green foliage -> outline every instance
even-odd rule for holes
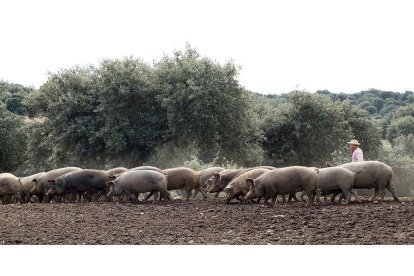
[[[371,115],[376,114],[378,113],[378,109],[374,106],[370,105],[372,106],[368,106],[364,108],[367,112],[371,114]]]
[[[394,178],[393,180],[397,195],[402,196],[414,196],[414,182],[412,181],[414,178],[414,138],[412,134],[407,136],[401,136],[393,140],[393,146],[389,148],[384,148],[382,152],[380,161],[382,161],[391,166],[394,172]]]
[[[260,162],[261,153],[259,143],[262,134],[252,121],[253,115],[250,108],[247,94],[240,86],[236,78],[238,68],[231,62],[221,65],[207,58],[203,58],[188,45],[184,52],[176,51],[173,57],[165,56],[156,66],[156,74],[162,99],[162,105],[166,110],[169,130],[171,130],[172,138],[181,144],[194,143],[201,151],[201,160],[206,161],[210,160],[218,154],[221,158],[227,157],[238,162],[246,163]],[[246,159],[246,154],[251,154],[251,158]]]
[[[379,152],[382,146],[381,141],[381,133],[380,128],[376,127],[371,117],[369,117],[367,113],[351,104],[350,102],[342,102],[341,105],[343,112],[343,119],[345,123],[350,129],[351,135],[348,139],[355,139],[359,141],[363,150],[365,160],[377,160]],[[349,156],[348,149],[343,153]]]
[[[394,115],[390,119],[388,122],[387,131],[387,139],[390,141],[400,136],[406,136],[414,133],[414,104],[411,104],[400,108],[396,110]]]
[[[20,115],[27,115],[28,112],[23,102],[24,98],[31,92],[35,89],[16,84],[12,84],[7,82],[0,81],[0,102],[4,102],[6,109],[15,114]]]
[[[104,125],[100,130],[100,134],[104,139],[107,151],[113,156],[129,153],[130,159],[136,162],[147,157],[155,146],[169,139],[166,115],[162,107],[154,81],[154,72],[152,68],[138,59],[128,58],[121,60],[105,60],[97,70],[97,79],[96,96],[100,99],[96,111],[103,117]]]
[[[381,110],[384,106],[384,100],[380,98],[374,98],[371,103],[376,109],[377,111],[381,111]],[[371,111],[370,113],[372,114]]]
[[[95,81],[92,67],[74,67],[74,68],[63,70],[55,74],[50,74],[48,81],[41,87],[38,96],[42,104],[33,106],[41,109],[36,112],[48,118],[45,122],[48,135],[42,138],[47,140],[49,145],[54,145],[51,158],[56,166],[64,166],[70,163],[79,166],[85,166],[101,156],[105,148],[105,143],[100,131],[104,124],[104,120],[100,114],[95,111],[99,100],[96,96],[95,89]],[[27,101],[36,102],[36,98],[34,98]]]
[[[19,117],[7,110],[4,104],[0,103],[0,168],[0,172],[6,172],[13,171],[18,168],[21,162],[23,162],[24,158],[26,143],[27,138],[25,133],[22,128],[23,124],[21,119]]]
[[[19,169],[22,175],[28,175],[43,171],[51,170],[59,166],[57,165],[53,159],[53,157],[57,154],[53,152],[58,151],[58,147],[53,144],[54,143],[51,126],[50,122],[44,121],[39,121],[31,120],[26,123],[24,127],[24,132],[28,135],[27,146],[25,152],[25,161]]]
[[[290,94],[288,101],[269,112],[261,126],[266,136],[263,145],[268,159],[277,166],[292,165],[297,164],[309,166],[322,166],[326,160],[350,160],[349,146],[345,143],[351,139],[357,139],[362,142],[366,160],[375,159],[381,146],[380,139],[380,131],[374,125],[368,114],[348,101],[340,102],[333,102],[329,97],[297,91]]]
[[[391,141],[395,138],[399,136],[404,135],[414,134],[414,117],[410,116],[404,116],[406,117],[401,117],[393,120],[389,126],[388,128],[387,139]]]
[[[314,165],[319,166],[327,160],[332,159],[332,153],[343,145],[346,145],[346,141],[351,135],[349,128],[343,118],[343,112],[341,106],[332,102],[331,100],[323,96],[296,91],[290,94],[289,101],[290,105],[276,111],[269,117],[263,125],[263,130],[265,134],[265,141],[263,145],[268,155],[275,165],[284,165],[282,164]]]

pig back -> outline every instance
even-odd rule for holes
[[[106,189],[107,171],[101,170],[86,169],[84,170],[78,170],[70,172],[61,176],[65,181],[66,185],[73,187],[76,190],[100,191],[101,191]]]
[[[393,171],[392,168],[384,163],[377,161],[365,161],[361,162],[356,162],[346,163],[339,166],[338,167],[346,168],[355,174],[354,188],[365,189],[377,188],[380,184],[385,185],[389,181],[390,181],[393,175]]]
[[[151,170],[137,170],[135,171],[130,171],[122,173],[114,182],[116,185],[120,185],[124,191],[142,192],[149,192],[153,190],[157,190],[166,191],[167,189],[167,179],[166,174]]]
[[[261,175],[265,173],[270,171],[272,169],[260,168],[258,169],[254,169],[238,174],[233,180],[229,181],[231,182],[227,185],[232,188],[234,193],[241,193],[245,196],[249,190],[249,187],[246,182],[246,179],[250,178],[255,179]]]
[[[34,187],[35,183],[32,180],[36,178],[37,179],[47,173],[45,172],[41,172],[39,173],[25,177],[23,177],[21,178],[22,186],[22,191],[25,191],[30,192],[30,190]]]
[[[64,167],[66,168],[61,168],[49,171],[37,178],[37,182],[38,182],[37,186],[42,190],[37,192],[41,192],[46,193],[49,189],[51,184],[47,181],[49,180],[53,180],[57,178],[70,172],[76,171],[80,171],[83,169],[76,167]]]
[[[0,195],[4,195],[19,192],[21,191],[21,184],[20,179],[12,174],[8,173],[4,173],[0,174]]]
[[[339,187],[351,189],[354,183],[354,173],[344,168],[340,167],[329,167],[320,169],[318,174],[319,180],[318,186],[321,191],[329,191],[335,188],[339,188]]]
[[[191,189],[201,187],[201,177],[199,173],[189,168],[181,167],[177,167],[179,168],[172,168],[164,170],[165,173],[167,173],[167,184],[168,190],[173,190],[185,188],[187,189]]]
[[[212,167],[202,170],[198,171],[198,172],[201,176],[201,183],[203,188],[206,188],[206,181],[212,177],[215,173],[219,173],[226,169],[219,167]]]
[[[292,166],[290,167],[280,168],[272,170],[263,174],[257,178],[257,185],[262,189],[270,193],[287,194],[292,194],[304,190],[307,192],[316,191],[319,181],[318,172],[315,168],[311,168],[300,166]]]
[[[106,171],[108,176],[108,177],[120,174],[126,171],[128,171],[128,169],[124,167],[116,167],[118,168],[113,168],[109,170]]]
[[[156,167],[152,166],[138,166],[140,167],[131,168],[129,171],[147,170],[149,170],[156,171],[160,173],[164,173],[163,170],[160,169]]]

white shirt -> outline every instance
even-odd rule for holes
[[[360,162],[364,161],[363,157],[363,153],[361,149],[359,147],[353,151],[352,158],[352,162]]]

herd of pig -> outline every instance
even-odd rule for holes
[[[392,181],[393,172],[390,166],[378,161],[347,163],[339,166],[323,168],[296,166],[280,168],[265,166],[243,169],[226,169],[219,167],[214,167],[199,171],[183,167],[162,170],[151,166],[145,166],[129,169],[120,167],[109,170],[82,169],[77,167],[65,167],[25,177],[17,177],[9,173],[0,173],[0,199],[2,203],[49,202],[75,202],[97,200],[103,199],[108,201],[117,200],[138,200],[141,193],[147,193],[145,201],[154,196],[154,201],[161,200],[171,200],[170,190],[186,189],[186,200],[190,199],[194,190],[194,198],[199,192],[207,199],[207,193],[215,193],[216,198],[220,192],[226,192],[226,202],[236,199],[242,202],[259,202],[263,198],[265,203],[271,206],[275,205],[279,194],[284,200],[299,200],[295,194],[299,193],[300,201],[307,201],[307,205],[313,204],[314,200],[320,201],[320,196],[332,195],[330,200],[334,202],[339,194],[339,202],[344,199],[346,204],[350,201],[352,193],[358,200],[356,189],[374,189],[373,201],[380,195],[380,201],[384,199],[386,189],[391,193],[394,199],[398,201]]]

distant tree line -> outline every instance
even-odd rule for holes
[[[0,81],[0,128],[1,134],[0,171],[14,171],[24,174],[70,165],[99,168],[108,168],[120,165],[133,167],[142,164],[150,164],[162,167],[177,166],[192,158],[200,162],[219,165],[231,163],[241,166],[253,166],[263,164],[278,166],[294,165],[323,166],[326,160],[336,163],[349,162],[350,156],[347,140],[358,139],[363,145],[365,159],[369,160],[389,158],[395,161],[400,155],[410,160],[414,157],[409,150],[414,132],[414,97],[412,92],[399,93],[372,89],[353,94],[337,94],[326,91],[308,92],[296,91],[280,95],[264,95],[248,91],[239,84],[237,78],[239,68],[231,61],[222,64],[203,56],[188,45],[184,51],[175,51],[172,56],[166,56],[153,64],[148,64],[137,58],[112,59],[104,60],[97,66],[77,66],[49,74],[48,80],[38,89]],[[383,142],[387,138],[398,152],[384,151]]]

